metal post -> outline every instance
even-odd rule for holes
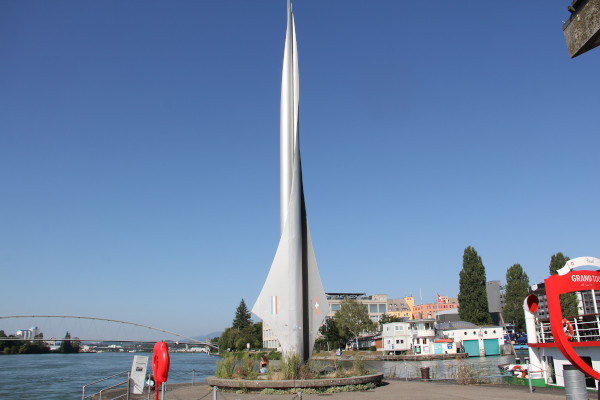
[[[527,365],[527,369],[529,385],[530,393],[533,393],[532,380],[532,376],[531,378],[532,373],[531,369],[531,365],[528,361]]]
[[[194,368],[192,371],[192,386],[194,386],[195,370]]]
[[[162,382],[161,387],[161,400],[164,400],[165,388],[165,382]]]
[[[217,396],[218,388],[219,387],[215,386],[213,388],[213,400],[217,400]]]
[[[300,391],[298,391],[298,396],[299,400],[302,400],[302,392]]]

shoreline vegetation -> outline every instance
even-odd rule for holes
[[[60,347],[56,350],[51,350],[48,344],[42,341],[18,340],[16,336],[12,335],[7,336],[3,330],[0,330],[0,355],[29,354],[37,354],[58,353],[62,354],[71,353],[78,353],[80,348],[80,343],[76,338],[72,340],[69,332],[66,333],[64,340],[61,341]],[[36,340],[43,340],[43,335],[41,334],[36,336]]]
[[[369,375],[378,371],[367,370],[360,356],[354,357],[351,368],[345,368],[336,360],[320,360],[312,358],[302,365],[298,354],[292,354],[281,359],[280,353],[271,352],[266,356],[271,360],[276,358],[275,354],[279,355],[280,361],[277,366],[270,362],[267,367],[267,372],[263,374],[259,373],[257,367],[260,357],[267,354],[265,353],[225,354],[221,360],[217,361],[216,372],[216,377],[222,379],[259,380],[296,380],[319,379],[334,379]]]

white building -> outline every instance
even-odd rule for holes
[[[398,353],[401,352],[411,350],[412,346],[412,334],[409,323],[405,322],[396,322],[392,323],[383,324],[382,334],[383,344],[383,351],[388,352]]]
[[[501,354],[501,347],[504,343],[503,328],[496,326],[480,327],[471,323],[462,321],[443,323],[438,325],[438,336],[441,337],[451,339],[465,352],[472,356],[488,356]]]
[[[452,340],[436,340],[436,333],[433,319],[423,319],[421,320],[412,320],[405,322],[396,322],[383,325],[382,335],[384,352],[397,354],[407,351],[412,351],[417,355],[440,354],[449,354],[456,353],[456,346]]]
[[[39,328],[35,326],[30,329],[24,330],[20,330],[16,332],[16,336],[26,340],[33,340],[39,334],[40,334]]]

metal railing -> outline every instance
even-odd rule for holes
[[[105,391],[113,389],[126,385],[126,394],[121,395],[110,400],[119,399],[125,397],[129,400],[130,384],[130,371],[124,371],[96,381],[85,385],[82,388],[82,400],[89,399],[96,395],[99,395],[99,400],[102,400],[102,396]],[[85,392],[87,388],[91,386],[114,378],[123,375],[127,375],[127,380],[101,389],[97,392],[86,396]]]
[[[573,336],[571,340],[575,342],[600,341],[600,314],[593,314],[567,318],[566,318],[573,328]],[[551,343],[555,342],[551,329],[549,321],[542,321],[537,324],[536,329],[537,338],[539,343]]]

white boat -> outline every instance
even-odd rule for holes
[[[592,257],[581,257],[569,261],[558,273],[546,279],[543,284],[533,286],[534,292],[525,299],[523,303],[528,341],[528,351],[529,359],[521,363],[499,366],[512,378],[531,380],[533,386],[554,386],[565,387],[563,370],[565,366],[572,365],[586,374],[586,386],[595,388],[595,379],[600,379],[600,325],[600,316],[596,294],[600,295],[600,259]],[[560,307],[560,293],[578,292],[581,314],[573,317],[563,317]],[[592,266],[594,270],[580,268]]]

